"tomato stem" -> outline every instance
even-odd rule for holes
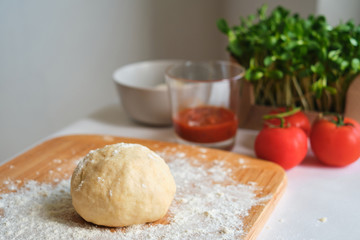
[[[295,108],[292,109],[292,110],[284,112],[273,114],[268,114],[263,116],[263,119],[267,120],[269,119],[278,118],[282,118],[290,116],[300,111],[302,109],[299,107]]]
[[[343,115],[339,113],[336,113],[335,116],[336,116],[336,120],[331,120],[331,122],[335,124],[337,127],[346,126],[353,126],[353,124],[349,123],[345,123]]]
[[[280,117],[280,128],[284,128],[285,122],[285,121],[284,117]]]
[[[343,126],[344,124],[344,119],[342,115],[338,113],[336,114],[337,116],[337,126]]]
[[[273,119],[275,118],[280,119],[280,127],[283,128],[284,128],[285,123],[285,119],[284,118],[292,115],[300,111],[302,109],[299,107],[295,108],[294,108],[285,112],[264,115],[263,118],[265,120]]]

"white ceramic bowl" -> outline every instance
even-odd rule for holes
[[[164,75],[166,68],[175,63],[181,62],[181,60],[153,60],[149,61],[138,62],[123,66],[116,70],[113,75],[113,78],[116,84],[120,99],[126,113],[134,120],[141,123],[160,126],[165,125],[170,125],[172,122],[168,90],[165,81]]]

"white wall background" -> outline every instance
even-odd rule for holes
[[[228,58],[225,51],[226,39],[216,28],[215,23],[218,18],[223,17],[236,25],[239,16],[246,16],[253,13],[265,1],[251,0],[140,0],[65,0],[57,1],[35,0],[0,0],[0,161],[9,158],[35,142],[74,121],[118,100],[111,77],[113,71],[120,66],[128,63],[142,60],[168,58],[197,59],[213,59]],[[313,0],[295,1],[275,0],[269,2],[270,9],[280,4],[305,16],[311,13],[325,14],[331,23],[337,23],[339,18],[346,19],[352,18],[359,23],[358,13],[360,9],[359,1]]]
[[[317,13],[326,16],[328,23],[334,26],[340,23],[340,21],[341,21],[345,22],[349,20],[353,20],[356,24],[360,24],[360,1],[358,0],[317,0],[317,6],[316,4]]]

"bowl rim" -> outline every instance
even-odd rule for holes
[[[164,78],[165,76],[165,70],[170,66],[177,63],[185,62],[187,60],[179,59],[158,59],[154,60],[147,60],[134,62],[126,64],[123,65],[115,70],[112,75],[112,78],[115,83],[123,87],[125,87],[133,89],[144,90],[158,92],[166,92],[167,88],[150,87],[146,86],[139,86],[128,84],[120,79],[118,77],[119,74],[126,69],[132,68],[136,66],[147,64],[167,64],[167,65],[164,71]],[[163,83],[166,84],[166,82]]]

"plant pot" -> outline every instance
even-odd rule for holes
[[[268,106],[263,106],[255,104],[255,100],[253,92],[253,87],[251,83],[245,80],[244,80],[241,94],[240,98],[239,121],[239,127],[241,128],[258,130],[262,128],[263,124],[262,116],[268,114],[272,110],[276,107]],[[359,122],[360,122],[360,75],[354,79],[349,88],[346,94],[346,103],[345,107],[344,116],[352,118]],[[312,111],[305,111],[305,113],[309,119],[311,123],[317,118],[320,112]],[[231,61],[235,61],[232,58]]]

